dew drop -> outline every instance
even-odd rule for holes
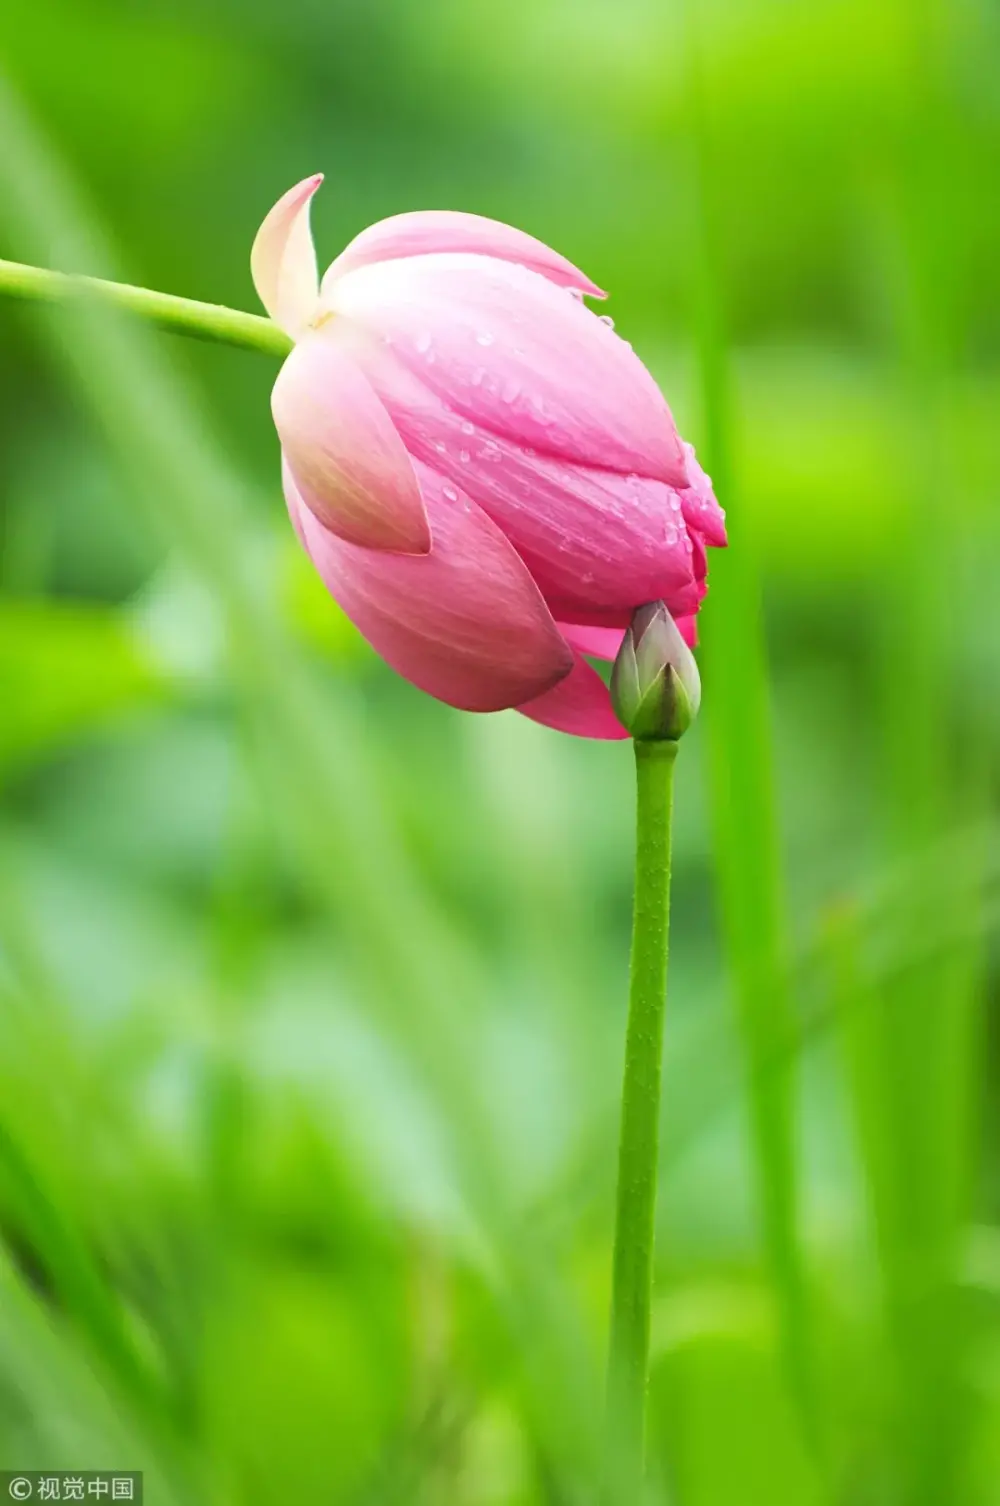
[[[449,501],[454,503],[458,501],[459,497],[458,491],[452,486],[447,484],[442,487],[442,495]]]
[[[434,443],[433,449],[439,454],[443,454],[447,453],[445,444],[439,441]]]
[[[476,343],[483,347],[490,347],[494,342],[494,338],[492,334],[486,331],[483,331],[476,335]]]
[[[432,343],[432,335],[428,332],[422,332],[415,338],[415,347],[419,354],[425,354],[430,351]]]
[[[461,463],[465,464],[469,463],[471,456],[469,451],[464,449],[459,451],[459,459]]]
[[[605,325],[610,329],[614,329],[614,320],[612,316],[606,314],[598,316],[601,323]]]
[[[475,431],[474,425],[468,421],[463,421],[461,425],[461,432],[466,435],[472,435]]]

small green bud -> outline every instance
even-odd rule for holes
[[[675,741],[688,729],[698,712],[701,694],[700,678],[695,660],[663,601],[643,605],[635,611],[614,665],[611,680],[611,696],[616,715],[634,739]]]

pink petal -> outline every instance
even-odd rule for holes
[[[560,620],[627,626],[632,609],[648,600],[665,599],[673,613],[694,611],[699,599],[695,583],[692,545],[684,526],[677,493],[660,481],[564,462],[492,433],[449,407],[383,345],[358,345],[356,352],[411,454],[452,479],[497,522],[522,556]]]
[[[324,526],[347,541],[373,549],[392,550],[412,554],[426,553],[431,548],[431,536],[420,487],[412,462],[390,418],[364,374],[335,340],[321,330],[300,341],[284,362],[272,394],[272,412],[287,461],[306,504]]]
[[[621,627],[605,627],[559,621],[558,625],[564,637],[572,648],[587,656],[612,662],[616,659],[624,637],[625,629]],[[697,644],[697,620],[695,614],[676,616],[674,620],[685,643],[692,648]]]
[[[251,273],[258,296],[274,322],[294,338],[307,326],[316,308],[318,297],[318,271],[309,222],[310,200],[322,181],[322,175],[318,174],[304,180],[286,193],[269,212],[258,231],[251,252]]]
[[[556,730],[579,736],[604,740],[623,739],[628,735],[614,714],[608,689],[598,674],[580,655],[576,655],[573,671],[546,693],[517,707],[520,712],[531,719]]]
[[[541,241],[507,224],[472,214],[450,211],[424,211],[400,214],[383,220],[362,231],[337,258],[324,276],[323,289],[326,293],[335,281],[347,272],[368,264],[440,252],[472,253],[518,264],[540,274],[559,286],[600,298],[607,296],[584,273]]]
[[[687,489],[679,493],[685,521],[689,527],[701,534],[707,544],[717,547],[725,547],[727,543],[724,512],[715,497],[711,481],[698,462],[693,445],[684,443],[685,465],[689,484]]]
[[[419,375],[428,388],[463,417],[496,434],[550,457],[656,478],[677,488],[686,485],[684,454],[668,406],[648,371],[625,343],[582,302],[526,268],[487,257],[447,253],[412,257],[364,266],[337,279],[324,297],[324,307],[353,321],[391,347],[401,363]]]
[[[684,615],[673,618],[684,641],[689,647],[694,648],[698,643],[697,620],[696,615]]]
[[[355,547],[326,530],[304,503],[286,466],[284,476],[286,500],[298,532],[327,588],[374,648],[397,672],[426,692],[460,709],[484,712],[511,707],[546,692],[571,670],[574,659],[526,568],[495,525],[456,488],[424,466],[417,467],[434,537],[433,551],[423,556],[392,554]]]
[[[598,627],[559,622],[559,627],[564,637],[571,647],[585,655],[609,661],[613,661],[617,656],[624,637],[625,629]]]

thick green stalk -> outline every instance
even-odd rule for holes
[[[25,264],[0,260],[0,295],[51,304],[82,296],[93,297],[122,309],[166,330],[199,339],[241,347],[280,357],[286,355],[292,347],[291,339],[269,319],[229,308],[96,278],[61,273]]]
[[[642,1488],[658,1155],[664,1019],[669,935],[669,903],[673,772],[677,749],[676,742],[636,740],[637,832],[629,1013],[625,1058],[620,1139],[608,1384],[607,1501],[637,1506]]]

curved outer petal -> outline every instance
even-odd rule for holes
[[[305,337],[286,358],[272,393],[273,418],[289,465],[305,503],[325,527],[351,543],[369,548],[419,554],[431,549],[430,529],[414,465],[386,410],[360,368],[322,331]]]
[[[690,648],[694,648],[698,644],[697,618],[695,614],[676,616],[674,620],[683,640]]]
[[[510,225],[473,214],[451,211],[420,211],[391,216],[363,230],[334,261],[323,278],[324,293],[347,272],[371,263],[441,252],[473,253],[520,265],[540,274],[556,285],[602,299],[607,295],[578,268],[542,242]]]
[[[565,639],[575,651],[591,657],[612,661],[617,657],[625,634],[625,629],[591,626],[559,622],[558,625]]]
[[[259,229],[251,251],[251,269],[254,286],[263,305],[274,322],[294,338],[307,326],[316,309],[318,298],[318,271],[309,222],[310,200],[322,181],[322,175],[318,174],[304,180],[287,192],[271,209]]]
[[[691,542],[684,527],[678,493],[658,481],[555,459],[488,431],[450,408],[385,345],[374,345],[356,333],[351,352],[371,378],[410,453],[459,485],[496,521],[521,555],[559,618],[569,621],[597,621],[626,627],[633,608],[647,600],[665,599],[674,614],[696,610],[698,600]],[[343,340],[353,339],[347,319],[330,324]]]
[[[481,256],[448,253],[411,257],[364,266],[335,280],[323,300],[324,308],[345,316],[392,347],[400,361],[464,418],[514,442],[563,460],[656,478],[677,488],[687,485],[682,446],[665,399],[633,350],[582,302],[525,267]]]
[[[516,708],[525,716],[553,729],[584,737],[608,740],[626,738],[628,734],[614,714],[608,688],[594,669],[577,653],[572,672],[548,692]]]
[[[626,630],[619,627],[607,627],[568,623],[560,621],[558,625],[564,637],[573,649],[588,656],[612,662],[617,658]],[[673,618],[685,643],[692,648],[697,644],[696,615],[690,614]]]
[[[726,547],[727,541],[724,512],[715,497],[711,481],[698,462],[693,445],[684,442],[685,464],[689,485],[687,489],[680,493],[684,519],[688,527],[698,532],[709,546]]]
[[[374,648],[394,669],[425,692],[461,709],[483,712],[507,708],[543,694],[569,673],[574,659],[523,563],[494,524],[455,488],[426,467],[419,467],[419,477],[434,532],[434,548],[428,556],[409,556],[358,549],[328,532],[305,505],[286,466],[284,474],[286,500],[300,538],[328,589]]]

